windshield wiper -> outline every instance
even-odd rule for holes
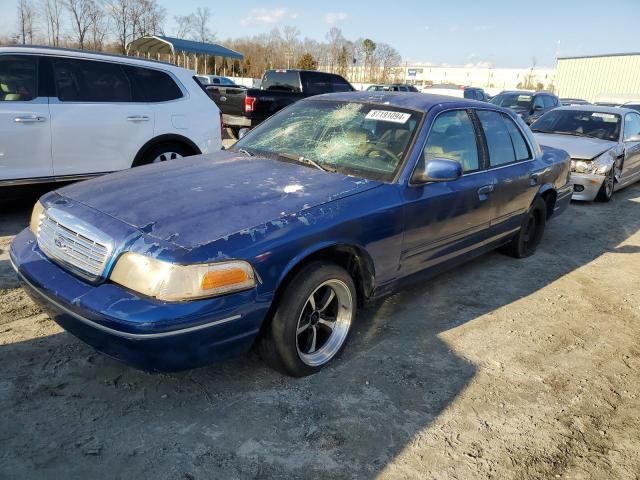
[[[286,159],[292,160],[303,164],[312,166],[322,171],[334,173],[337,171],[335,168],[330,167],[321,165],[312,159],[306,158],[303,156],[299,156],[286,153],[277,153],[277,155]]]

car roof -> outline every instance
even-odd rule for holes
[[[582,111],[603,113],[618,114],[622,114],[634,112],[637,113],[637,111],[628,108],[618,107],[605,106],[593,105],[575,105],[571,106],[565,106],[559,107],[553,110],[561,110]]]
[[[437,105],[441,105],[454,107],[463,106],[488,108],[499,110],[503,110],[485,102],[442,95],[413,92],[389,92],[385,91],[371,92],[361,91],[363,92],[346,92],[332,93],[311,97],[312,100],[315,99],[369,103],[423,111],[425,112]]]
[[[161,67],[167,70],[188,72],[189,70],[177,66],[173,64],[156,60],[146,59],[118,54],[76,49],[55,47],[30,45],[12,45],[10,46],[4,46],[0,47],[0,53],[5,53],[26,54],[24,53],[57,56],[64,56],[100,60],[111,60],[134,65],[141,65]]]
[[[510,94],[529,95],[533,96],[535,95],[542,94],[555,95],[551,92],[547,91],[539,91],[517,90],[506,90],[499,93],[502,94]]]

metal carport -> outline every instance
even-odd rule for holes
[[[168,55],[173,63],[179,64],[180,54],[182,54],[182,66],[189,68],[189,59],[187,54],[195,54],[195,67],[196,73],[198,68],[198,55],[204,55],[204,60],[205,72],[207,65],[207,57],[210,56],[214,58],[214,70],[216,64],[215,57],[221,57],[242,60],[244,56],[240,53],[217,44],[200,42],[158,35],[142,37],[132,41],[127,47],[127,55],[145,56],[151,58],[161,59],[161,55]]]

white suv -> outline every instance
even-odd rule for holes
[[[222,148],[220,111],[190,71],[169,64],[121,56],[60,49],[29,47],[0,47],[0,186],[42,182],[75,180],[136,166],[195,154],[212,152]]]

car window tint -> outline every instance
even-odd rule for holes
[[[106,62],[68,59],[54,59],[54,75],[58,98],[62,101],[81,102],[132,102],[132,90],[129,80],[120,65]]]
[[[514,162],[516,159],[510,133],[509,132],[501,114],[497,112],[483,110],[479,110],[477,113],[484,132],[488,147],[491,166],[498,166]]]
[[[522,133],[510,117],[502,113],[501,117],[509,133],[514,151],[516,160],[519,161],[526,160],[532,158],[528,145]]]
[[[0,58],[0,101],[29,101],[37,97],[37,57],[26,55],[2,55]]]
[[[543,103],[545,108],[552,108],[556,106],[556,104],[554,98],[548,95],[544,95],[543,98]]]
[[[536,96],[534,99],[533,103],[533,107],[544,107],[544,102],[542,96]]]
[[[276,71],[268,71],[264,74],[261,85],[262,90],[284,91],[293,92],[300,92],[300,75],[298,71],[284,70],[278,70]]]
[[[161,102],[174,100],[182,97],[183,95],[180,89],[173,79],[167,73],[152,69],[137,67],[127,67],[127,71],[134,81],[138,88],[142,97],[140,100],[151,102]]]
[[[624,138],[626,139],[636,135],[640,135],[640,115],[636,114],[627,114],[625,117]]]
[[[331,90],[334,92],[344,92],[353,90],[352,86],[345,80],[341,77],[334,74],[331,78]]]
[[[463,110],[444,112],[436,118],[429,134],[424,150],[420,168],[424,169],[427,162],[432,159],[437,158],[451,159],[460,162],[464,172],[471,172],[479,169],[480,165],[475,133],[473,124],[467,112]]]

